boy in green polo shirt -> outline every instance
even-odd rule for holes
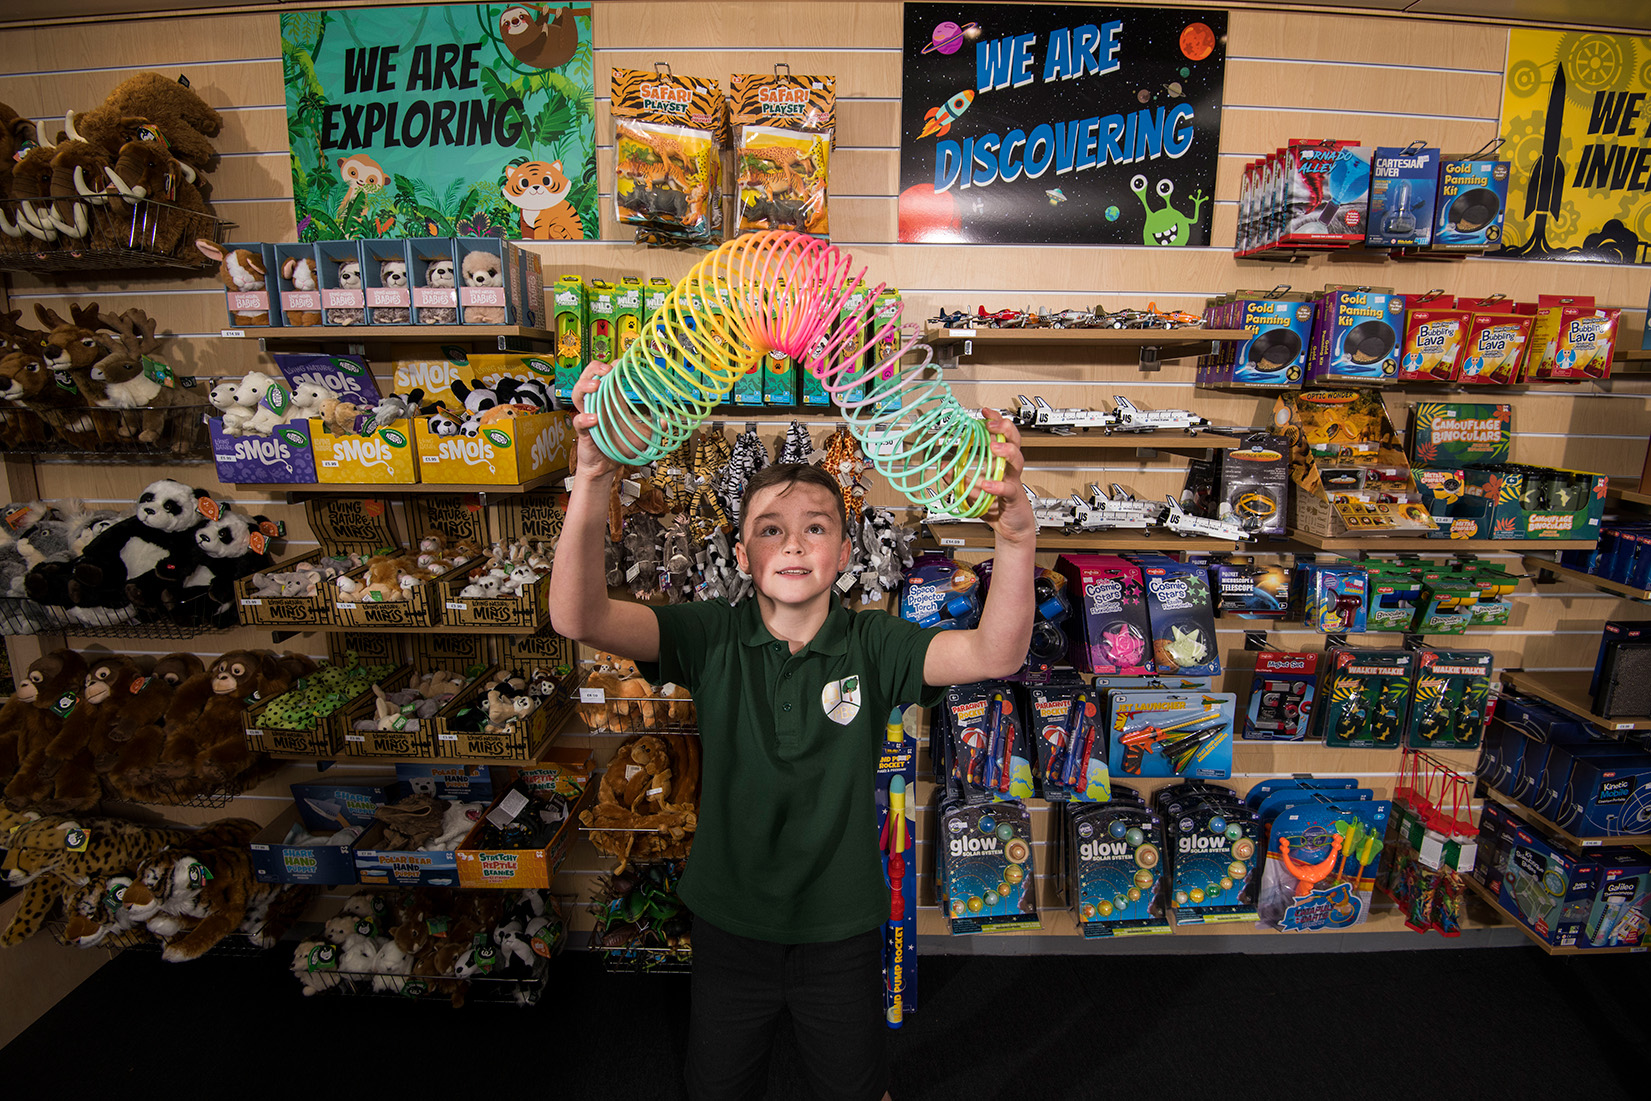
[[[985,518],[995,531],[994,581],[975,630],[926,630],[879,610],[853,612],[840,604],[833,586],[852,552],[837,482],[817,466],[779,463],[756,473],[748,484],[735,551],[740,567],[753,578],[756,596],[735,608],[720,600],[657,607],[609,599],[602,552],[610,495],[618,467],[594,445],[584,402],[609,366],[593,363],[574,389],[577,466],[550,587],[554,629],[587,645],[657,666],[656,676],[688,687],[695,700],[702,740],[701,798],[695,842],[678,890],[695,915],[692,1002],[686,1080],[691,1098],[759,1097],[765,1088],[772,1031],[785,1011],[792,1017],[804,1074],[821,1097],[878,1099],[886,1088],[879,929],[890,909],[877,843],[873,777],[887,718],[897,705],[938,703],[943,686],[1009,676],[1021,667],[1031,639],[1036,522],[1021,487],[1018,433],[1007,416],[983,410],[1005,477],[979,485],[995,498]]]

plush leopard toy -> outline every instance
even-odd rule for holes
[[[146,857],[187,836],[185,831],[144,826],[122,819],[81,817],[71,818],[46,817],[24,824],[12,833],[1,869],[11,886],[26,886],[18,912],[0,938],[0,946],[14,946],[40,929],[54,912],[66,885],[84,885],[96,876],[128,871],[138,866]]]

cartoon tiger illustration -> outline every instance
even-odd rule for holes
[[[572,185],[563,173],[561,162],[526,161],[513,163],[506,168],[502,191],[505,199],[520,210],[520,237],[527,240],[583,239],[584,231],[581,219],[572,204],[566,201]]]

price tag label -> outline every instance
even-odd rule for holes
[[[445,607],[449,610],[463,611],[468,610],[468,604],[463,602],[447,601]]]
[[[241,598],[240,605],[246,607],[261,606],[262,602],[260,598]]]
[[[953,537],[941,537],[938,541],[940,545],[944,546],[961,547],[966,545],[965,540],[961,538]]]
[[[437,740],[448,742],[458,742],[458,735],[454,734],[441,733],[437,735]]]
[[[236,329],[224,329],[220,331],[220,336],[226,338],[245,338],[246,334],[244,330]]]
[[[264,732],[258,728],[247,728],[245,731],[246,737],[254,739],[260,739],[264,736]]]
[[[344,610],[354,610],[358,607],[357,603],[351,602],[338,602],[334,605],[339,609]]]
[[[605,703],[606,699],[604,690],[600,688],[581,688],[579,694],[581,703],[601,704]]]
[[[358,743],[364,743],[366,739],[363,734],[345,734],[346,741]]]

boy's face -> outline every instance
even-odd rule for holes
[[[783,604],[803,603],[830,589],[851,558],[852,546],[839,521],[837,499],[823,487],[806,483],[794,483],[761,490],[748,505],[748,515],[742,519],[742,539],[734,546],[738,565],[751,576],[759,593]]]

